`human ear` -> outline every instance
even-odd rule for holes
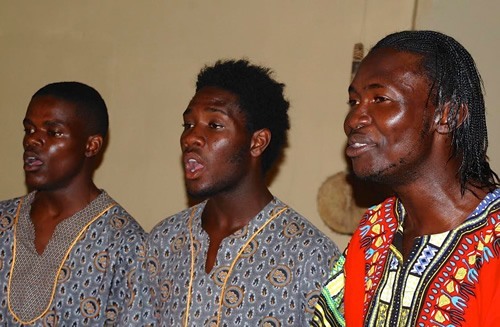
[[[93,136],[89,136],[87,141],[85,155],[87,157],[92,157],[98,154],[102,147],[103,143],[103,137],[100,135],[91,135]]]
[[[261,155],[263,155],[262,154],[269,144],[271,139],[271,133],[269,129],[266,128],[255,131],[252,135],[252,136],[250,148],[250,152],[252,156],[257,157]]]
[[[462,125],[468,116],[468,108],[466,104],[462,104],[457,108],[453,111],[450,103],[448,102],[444,104],[444,105],[440,115],[436,116],[435,120],[437,132],[441,134],[448,134]]]

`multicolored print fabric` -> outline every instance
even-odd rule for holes
[[[403,260],[402,251],[403,226],[405,210],[401,202],[394,196],[367,211],[344,254],[346,261],[344,265],[324,288],[316,309],[315,326],[372,326],[407,326],[432,327],[493,326],[500,321],[500,311],[496,307],[500,298],[500,188],[485,197],[479,205],[460,226],[450,231],[417,237],[408,259]],[[339,280],[344,282],[343,287],[338,285]]]

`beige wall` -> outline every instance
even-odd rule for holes
[[[308,218],[343,247],[348,239],[329,230],[318,216],[316,205],[317,189],[327,177],[347,167],[343,157],[344,137],[341,124],[345,113],[353,45],[361,41],[368,47],[385,34],[413,26],[414,0],[353,0],[293,1],[287,0],[265,1],[200,0],[170,1],[95,0],[91,1],[10,2],[0,1],[0,85],[2,92],[0,99],[0,138],[2,169],[0,199],[10,198],[24,193],[21,157],[22,119],[30,96],[40,87],[50,82],[64,80],[78,80],[94,86],[101,92],[109,107],[111,121],[110,142],[103,164],[96,173],[96,182],[126,207],[148,230],[161,219],[182,209],[187,205],[183,187],[178,140],[181,130],[181,114],[193,94],[196,74],[203,65],[221,58],[247,57],[253,62],[272,67],[276,73],[276,78],[287,84],[286,92],[291,104],[290,146],[286,153],[286,159],[271,188],[274,193]],[[427,18],[417,18],[418,25],[429,26],[445,18],[450,22],[458,21],[442,10],[434,14],[435,1],[420,1],[419,9]],[[477,25],[478,20],[484,21],[484,12],[477,11],[469,24]],[[499,83],[489,86],[489,94],[496,94]],[[479,56],[487,56],[481,48],[473,52]],[[491,157],[498,167],[500,154]],[[495,66],[479,67],[494,72]],[[452,31],[456,26],[451,23],[445,27]],[[485,76],[487,85],[496,81]],[[457,16],[463,21],[459,3]],[[486,12],[492,20],[495,11]],[[478,42],[471,36],[471,47]],[[456,0],[440,1],[449,5]]]

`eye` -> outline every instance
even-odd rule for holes
[[[184,122],[182,125],[183,129],[186,130],[193,127],[193,124],[192,123]]]
[[[209,122],[209,127],[215,129],[221,129],[225,127],[221,124],[215,122],[211,122],[210,124]]]
[[[347,102],[347,103],[349,107],[353,107],[359,104],[359,101],[354,99],[349,99]]]
[[[48,130],[47,133],[49,136],[60,137],[63,135],[63,132],[56,130]]]
[[[34,129],[35,128],[25,127],[24,130],[25,135],[30,135],[34,133],[35,132]]]
[[[389,98],[381,96],[375,96],[373,102],[376,103],[381,103],[387,101],[389,101]]]

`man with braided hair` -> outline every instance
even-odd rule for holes
[[[396,195],[367,210],[344,253],[333,268],[332,276],[324,288],[316,308],[313,326],[495,326],[500,320],[498,305],[500,298],[500,193],[498,177],[490,168],[486,152],[488,146],[482,83],[471,55],[453,38],[434,31],[405,31],[388,35],[377,43],[362,62],[356,75],[348,89],[350,109],[343,125],[348,139],[346,152],[358,177],[388,185]]]

